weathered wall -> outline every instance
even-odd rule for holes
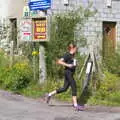
[[[23,8],[25,4],[25,0],[0,0],[0,20],[1,30],[3,25],[4,24],[12,26],[12,23],[11,25],[9,19],[16,18],[18,27],[19,29],[19,22],[23,14]],[[0,40],[1,45],[0,46],[1,48],[6,49],[9,51],[8,49],[9,49],[10,42],[9,44],[10,40],[11,42],[10,36],[12,32],[11,32],[13,28],[11,26],[10,29],[6,29],[8,30],[4,33],[8,35],[7,36],[6,38],[1,37]],[[1,36],[3,36],[3,34],[0,35]],[[5,45],[7,46],[4,46]]]
[[[100,49],[101,51],[102,47],[102,37],[103,39],[102,32],[103,32],[102,29],[103,21],[109,21],[116,22],[116,28],[117,32],[116,34],[116,38],[117,44],[120,40],[120,6],[119,8],[120,4],[120,1],[114,0],[112,1],[112,5],[111,8],[108,8],[106,4],[106,0],[89,0],[93,2],[93,8],[98,10],[97,14],[93,17],[91,17],[85,25],[84,29],[83,27],[84,34],[87,38],[88,40],[88,44],[94,44],[95,48],[96,49]],[[76,7],[80,5],[78,4],[82,4],[85,8],[88,4],[88,0],[69,0],[69,5],[68,7],[64,6],[63,1],[64,0],[53,0],[52,3],[52,13],[55,13],[64,12],[64,11],[72,9],[72,6],[75,6]]]
[[[24,4],[24,0],[0,0],[0,9],[1,13],[0,11],[0,17],[14,17],[18,18],[22,16],[22,12]]]
[[[120,7],[120,0],[112,0],[112,4],[111,8],[108,8],[106,5],[106,0],[89,0],[93,2],[93,8],[97,9],[98,12],[97,13],[94,17],[91,17],[85,25],[84,29],[83,27],[84,34],[87,38],[88,40],[88,44],[95,44],[95,48],[99,48],[102,49],[102,29],[103,21],[111,21],[116,22],[116,30],[117,28],[116,38],[117,44],[119,40],[120,41]],[[25,4],[25,0],[0,0],[0,11],[3,11],[1,12],[0,13],[0,17],[1,17],[18,18],[18,22],[22,15],[23,11],[23,7]],[[88,0],[74,0],[69,0],[69,6],[66,7],[64,4],[64,0],[51,0],[52,2],[51,10],[49,10],[49,13],[53,14],[61,12],[67,12],[65,11],[70,10],[74,7],[72,6],[76,7],[80,5],[80,4],[84,6],[85,8],[88,4]]]

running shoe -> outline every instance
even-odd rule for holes
[[[47,95],[46,102],[48,104],[49,104],[51,97],[52,96]]]
[[[79,111],[83,111],[84,110],[84,106],[78,105],[73,107],[76,109],[74,110]]]

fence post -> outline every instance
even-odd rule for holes
[[[12,40],[10,43],[10,68],[13,64],[14,54],[14,47],[13,49],[14,45],[14,42]]]

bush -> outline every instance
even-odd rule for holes
[[[5,89],[9,89],[15,92],[18,92],[22,89],[28,86],[29,83],[32,78],[32,71],[29,65],[27,64],[29,63],[16,63],[16,64],[9,68],[4,68],[2,73],[1,76],[2,79],[0,80],[2,84],[2,85]]]
[[[6,66],[7,68],[9,65],[9,60],[7,55],[5,55],[4,51],[0,50],[0,70]]]
[[[111,73],[107,71],[105,72],[104,73],[104,80],[102,80],[100,84],[100,88],[97,90],[95,95],[91,97],[91,98],[88,103],[97,104],[112,105],[120,105],[120,95],[119,97],[120,89],[120,77],[118,77],[118,76]]]
[[[116,74],[120,76],[120,54],[118,53],[116,53],[112,55],[105,58],[104,57],[104,62],[103,60],[105,68],[107,68],[109,72],[114,73],[112,74]]]

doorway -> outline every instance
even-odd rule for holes
[[[11,25],[10,23],[11,29],[11,33],[10,37],[13,42],[14,40],[14,46],[18,45],[17,44],[17,19],[15,18],[11,18],[10,21]]]
[[[116,42],[116,22],[103,22],[103,58],[110,56],[115,52]]]

